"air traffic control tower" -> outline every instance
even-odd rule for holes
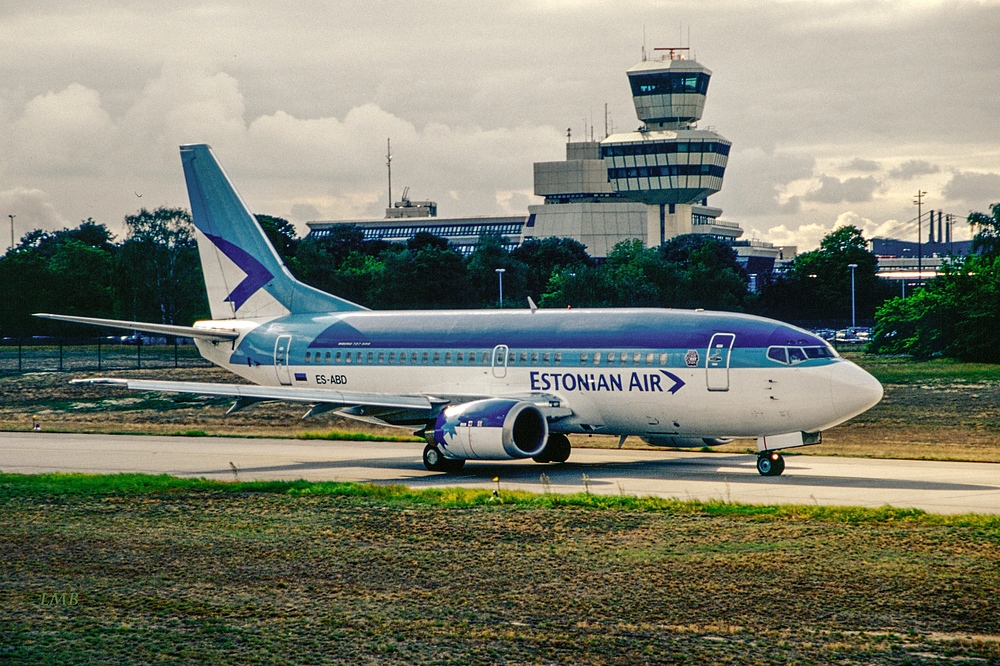
[[[647,58],[627,71],[635,109],[642,124],[636,131],[609,135],[602,141],[567,142],[567,159],[562,162],[534,163],[535,194],[545,197],[545,204],[529,206],[529,218],[523,231],[524,238],[558,236],[578,238],[593,256],[606,256],[618,241],[639,238],[648,246],[656,246],[676,235],[699,233],[711,235],[735,244],[743,232],[738,224],[719,220],[722,210],[707,206],[707,197],[721,189],[731,143],[713,130],[695,128],[702,117],[711,71],[683,55],[688,49],[654,49],[654,57]]]

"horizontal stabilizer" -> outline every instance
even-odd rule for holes
[[[43,313],[36,313],[32,315],[41,318],[76,323],[147,332],[162,335],[166,335],[204,339],[212,341],[228,341],[237,339],[240,335],[238,331],[227,329],[211,329],[132,321],[84,317]]]

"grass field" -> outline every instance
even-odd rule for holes
[[[824,444],[795,451],[793,455],[831,455],[1000,462],[1000,368],[991,365],[956,363],[943,360],[916,362],[901,358],[876,357],[850,351],[844,355],[871,371],[885,386],[885,397],[877,407],[824,434]],[[390,428],[379,428],[327,414],[304,421],[300,418],[306,408],[284,404],[263,404],[225,417],[231,401],[128,392],[120,389],[69,385],[70,377],[98,376],[98,372],[35,373],[0,376],[0,430],[28,430],[36,414],[45,429],[78,432],[118,432],[286,437],[335,436],[407,437],[408,431]],[[113,371],[114,376],[201,381],[233,382],[237,378],[222,369],[209,367],[195,368]],[[573,436],[573,446],[617,447],[619,438]],[[739,440],[716,449],[725,452],[754,450],[753,440]],[[639,438],[629,438],[626,448],[644,448]]]
[[[224,484],[164,477],[0,476],[0,593],[0,663],[199,663],[244,664],[322,663],[531,664],[737,663],[1000,664],[1000,519],[971,516],[926,516],[917,511],[745,506],[617,497],[501,495],[502,505],[485,493],[458,490],[426,492],[345,484]]]

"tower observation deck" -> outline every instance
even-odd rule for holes
[[[693,233],[709,234],[734,243],[743,232],[739,225],[716,220],[722,211],[708,206],[707,198],[721,189],[731,143],[712,129],[697,129],[697,123],[701,120],[712,71],[686,56],[687,48],[654,49],[654,54],[627,70],[635,111],[642,124],[635,132],[613,134],[600,141],[567,143],[567,161],[535,163],[535,194],[545,196],[545,206],[531,206],[524,237],[568,236],[580,239],[594,256],[606,256],[616,243],[629,238],[641,238],[647,246],[655,246],[674,236]]]
[[[696,130],[695,125],[702,117],[711,71],[694,61],[684,59],[680,49],[665,49],[669,52],[656,59],[642,61],[627,71],[637,116],[644,123],[636,132],[610,135],[601,142],[601,152],[612,188],[629,199],[652,205],[690,205],[720,191],[731,143],[712,130]]]

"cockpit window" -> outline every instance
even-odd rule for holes
[[[810,359],[833,358],[835,353],[827,346],[800,347],[794,346],[774,346],[767,349],[767,358],[773,361],[784,364],[797,364]]]

